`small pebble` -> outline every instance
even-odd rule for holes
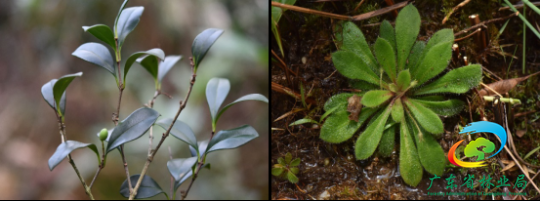
[[[329,159],[330,158],[325,158],[324,161],[324,166],[328,166],[330,162]]]
[[[328,191],[326,189],[324,192],[320,194],[318,199],[321,200],[325,200],[330,198],[330,195]]]
[[[306,64],[307,60],[307,58],[306,57],[302,57],[301,61],[302,61],[303,64]]]

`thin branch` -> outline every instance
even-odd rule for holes
[[[455,39],[454,42],[458,42],[467,38],[468,38],[481,31],[481,28],[479,28],[470,34],[461,38]]]
[[[363,3],[365,0],[361,0],[361,2],[355,7],[354,12],[356,12]]]
[[[174,178],[171,174],[170,190],[170,195],[173,196],[173,200],[174,198],[173,190],[174,184]],[[172,160],[173,159],[172,154],[172,152],[170,146],[168,146],[169,156],[170,160]]]
[[[196,179],[199,172],[203,165],[206,158],[206,152],[202,157],[201,155],[202,160],[198,162],[198,165],[192,177],[192,179],[188,187],[185,192],[182,192],[182,200],[184,200],[187,196],[187,195],[191,188],[195,180]],[[214,135],[214,131],[212,131],[211,136],[209,140],[209,142],[211,141]]]
[[[180,101],[180,107],[175,116],[171,124],[165,133],[163,133],[162,137],[156,148],[153,150],[151,155],[149,155],[138,180],[134,188],[134,191],[130,193],[130,198],[128,199],[133,200],[136,195],[142,181],[142,179],[146,173],[151,162],[152,162],[155,155],[161,146],[164,141],[168,136],[172,128],[178,117],[182,111],[185,107],[189,98],[194,84],[196,80],[196,74],[194,70],[193,59],[194,58],[190,57],[190,63],[192,71],[192,74],[190,82],[190,86],[187,93],[185,98],[184,101]]]
[[[468,3],[470,2],[470,0],[466,0],[456,6],[448,13],[444,19],[443,18],[442,24],[445,24],[446,22],[453,13],[458,9],[462,7]]]
[[[458,32],[455,34],[453,35],[456,37],[462,34],[464,34],[471,30],[474,30],[481,27],[482,26],[495,22],[505,20],[507,19],[518,15],[518,12],[517,12],[515,13],[514,13],[505,17],[502,17],[489,20],[481,22],[481,23],[475,25]]]
[[[404,7],[408,4],[409,1],[406,1],[396,4],[380,9],[362,14],[354,16],[353,15],[351,21],[359,21],[364,20],[381,15],[391,12]]]

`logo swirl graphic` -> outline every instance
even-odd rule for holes
[[[480,121],[478,122],[474,122],[464,127],[460,134],[466,133],[468,134],[472,134],[481,132],[490,133],[497,135],[501,141],[501,146],[497,152],[486,158],[491,158],[500,152],[506,144],[507,138],[505,129],[500,125],[496,123],[485,121]],[[485,161],[477,162],[465,162],[460,160],[455,156],[455,152],[457,148],[463,141],[463,139],[452,146],[448,154],[448,159],[453,165],[462,167],[471,168],[486,166]],[[477,147],[482,146],[487,146],[482,150],[491,153],[494,149],[493,143],[486,139],[482,138],[479,138],[471,143],[467,146],[472,146],[466,148],[465,153],[466,156],[471,156],[475,154],[474,151],[478,152]],[[483,151],[482,156],[478,155],[478,160],[483,160]]]

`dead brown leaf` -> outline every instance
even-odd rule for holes
[[[510,161],[510,163],[503,169],[500,171],[502,172],[512,169],[511,171],[513,171],[518,168],[514,167],[516,165],[514,161]]]
[[[353,120],[357,122],[358,122],[358,118],[360,111],[361,113],[362,106],[361,101],[362,97],[358,96],[355,94],[348,99],[348,106],[347,110],[349,113],[350,111],[349,120]]]
[[[510,79],[498,81],[487,85],[490,88],[496,91],[500,94],[504,94],[508,92],[513,89],[516,85],[532,76],[533,76],[540,73],[540,72],[537,72],[526,76]],[[486,88],[479,90],[479,95],[482,96],[488,96],[495,95],[495,92],[487,88]]]
[[[517,132],[516,130],[516,135],[521,138],[523,135],[524,137],[524,134],[528,131],[526,130],[518,130]]]

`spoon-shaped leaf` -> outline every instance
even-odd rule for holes
[[[80,72],[78,73],[66,75],[58,79],[55,83],[53,87],[53,92],[56,108],[60,107],[61,108],[60,104],[62,100],[62,97],[64,97],[64,102],[65,100],[65,91],[71,82],[75,77],[79,77],[82,76],[82,72]],[[62,115],[63,117],[63,113],[59,115]]]
[[[386,39],[390,44],[393,50],[394,49],[396,48],[395,39],[395,33],[394,29],[390,23],[389,21],[385,20],[381,23],[380,28],[380,37]],[[395,55],[395,51],[393,54]]]
[[[54,99],[53,89],[55,82],[56,84],[57,79],[53,79],[47,83],[44,84],[41,89],[42,95],[45,101],[53,108],[55,112],[57,112],[56,105],[56,103]],[[65,108],[66,98],[65,91],[62,95],[60,102],[60,112],[63,114],[65,114]]]
[[[144,7],[140,6],[138,7],[132,7],[122,10],[117,22],[116,27],[118,39],[118,47],[121,48],[128,34],[133,31],[139,22],[140,21],[140,17],[144,11]]]
[[[395,82],[397,74],[396,71],[396,60],[394,48],[392,46],[390,42],[385,39],[381,37],[379,37],[376,41],[374,47],[374,52],[379,63],[391,80]]]
[[[161,82],[170,69],[180,60],[181,60],[182,56],[178,55],[172,55],[165,57],[165,58],[159,66],[158,75],[158,82]]]
[[[215,123],[217,120],[217,114],[219,109],[229,92],[230,88],[230,83],[228,79],[218,78],[212,78],[207,84],[206,90],[206,94],[207,100],[211,114],[213,125],[213,130],[215,130]]]
[[[434,136],[429,134],[425,133],[424,129],[421,129],[412,118],[413,117],[408,116],[407,121],[411,128],[415,136],[416,144],[419,158],[422,165],[429,173],[437,175],[443,175],[444,171],[447,161],[442,148],[437,140],[435,140]]]
[[[212,139],[209,143],[207,149],[206,153],[223,149],[229,149],[236,148],[258,137],[259,136],[256,130],[252,127],[248,125],[244,125],[230,130],[222,130],[217,133]]]
[[[196,37],[193,42],[192,47],[192,52],[194,64],[196,70],[202,60],[205,56],[209,49],[223,32],[223,30],[214,28],[210,28],[205,30],[198,35]]]
[[[394,95],[392,92],[384,90],[371,90],[365,94],[361,101],[364,106],[369,107],[376,107],[380,105],[390,99]]]
[[[371,122],[367,127],[365,131],[361,134],[357,141],[355,145],[355,154],[357,159],[360,160],[366,159],[372,155],[376,149],[379,143],[381,138],[388,118],[390,114],[391,108],[392,107],[388,106],[381,115],[376,118],[372,118]]]
[[[411,81],[411,77],[408,69],[401,71],[398,76],[397,81],[397,86],[399,90],[403,90],[407,89],[410,85]]]
[[[190,127],[185,123],[181,121],[177,120],[176,120],[170,132],[173,136],[190,145],[196,148],[198,147],[197,145],[197,141],[194,133]],[[166,130],[168,129],[172,122],[172,118],[164,118],[155,123]]]
[[[422,177],[423,171],[419,158],[418,153],[413,140],[412,134],[409,129],[405,120],[400,123],[400,144],[399,169],[401,176],[406,183],[414,187],[418,185]]]
[[[396,122],[401,122],[402,118],[403,120],[404,113],[403,106],[401,100],[402,99],[396,99],[392,107],[391,115],[393,120]]]
[[[135,199],[141,199],[148,198],[152,197],[161,193],[164,193],[167,197],[168,198],[167,194],[165,193],[156,181],[149,176],[145,174],[135,197]],[[130,194],[129,188],[127,184],[127,178],[122,184],[120,188],[120,191],[121,195],[127,198],[131,195]],[[140,177],[140,174],[138,174],[130,176],[131,186],[135,186]]]
[[[420,16],[417,9],[411,4],[402,9],[399,13],[396,19],[396,25],[395,29],[397,53],[397,63],[398,65],[397,72],[403,70],[410,52],[413,45],[416,41],[420,28]]]
[[[452,55],[452,51],[451,47],[453,43],[453,42],[440,43],[436,45],[427,53],[426,52],[425,58],[421,62],[417,68],[415,72],[412,72],[413,78],[417,80],[419,85],[422,84],[437,75],[441,73],[447,67]]]
[[[334,113],[328,117],[323,125],[322,125],[320,137],[324,141],[332,143],[340,143],[351,138],[356,131],[360,128],[371,115],[378,110],[374,108],[363,108],[359,116],[358,122],[349,119],[349,113],[346,111],[339,111]]]
[[[395,142],[395,128],[398,126],[391,126],[390,128],[386,129],[383,133],[378,149],[379,154],[384,157],[388,157],[391,155],[394,148]]]
[[[147,51],[144,51],[136,52],[129,56],[129,57],[126,61],[126,63],[124,69],[124,86],[125,86],[127,74],[134,62],[140,57],[145,55],[149,55],[146,57],[152,57],[154,56],[162,60],[164,59],[165,55],[165,54],[162,49],[157,48],[152,49]],[[154,77],[155,77],[153,73],[149,71]]]
[[[379,72],[379,68],[368,44],[362,32],[354,22],[348,21],[343,23],[341,27],[336,25],[335,31],[336,41],[338,41],[338,47],[342,50],[353,52],[358,58],[359,64],[360,62],[364,65],[372,72]],[[346,76],[348,76],[348,74],[341,73]]]
[[[438,117],[436,113],[419,103],[415,100],[411,99],[406,99],[408,100],[404,100],[405,103],[418,123],[423,128],[428,132],[432,133],[433,134],[439,134],[443,132],[444,131],[443,124],[439,117]]]
[[[55,152],[51,157],[48,162],[49,168],[51,171],[65,158],[74,150],[80,148],[87,147],[91,149],[91,150],[95,152],[98,158],[98,164],[100,160],[100,157],[97,148],[94,144],[78,142],[78,141],[67,140],[66,142],[60,144],[57,148]]]
[[[91,43],[86,43],[78,47],[72,54],[72,55],[91,63],[104,68],[110,72],[116,79],[116,74],[115,72],[116,68],[112,57],[108,49],[104,45],[97,43],[89,42]]]
[[[88,32],[95,36],[95,37],[109,45],[114,50],[116,50],[116,46],[113,33],[111,29],[106,25],[102,24],[95,24],[97,25],[88,26],[84,26],[82,27],[85,32]]]
[[[460,112],[464,107],[464,102],[456,99],[444,100],[440,101],[432,100],[425,100],[415,99],[413,100],[425,106],[433,111],[437,114],[443,116],[451,116],[456,114]]]
[[[264,96],[260,94],[248,94],[236,100],[222,108],[219,112],[217,116],[215,121],[217,122],[221,115],[230,107],[240,102],[252,100],[255,101],[259,101],[263,102],[268,103],[268,99]]]
[[[193,165],[197,162],[197,157],[195,156],[196,157],[184,158],[172,159],[167,162],[167,166],[171,175],[172,175],[175,180],[175,181],[179,181],[189,173],[193,171],[192,170]]]
[[[478,85],[482,79],[482,69],[480,65],[476,64],[472,64],[464,67],[454,69],[450,71],[444,75],[440,78],[422,87],[415,91],[415,95],[431,94],[436,93],[455,93],[459,94],[464,93],[468,91],[473,87],[478,86]]]
[[[115,127],[110,136],[107,146],[107,153],[113,150],[117,147],[123,144],[134,140],[142,136],[152,125],[160,115],[159,113],[154,110],[150,108],[143,107],[136,110],[132,113]]]
[[[373,72],[370,68],[358,55],[351,51],[340,50],[332,53],[332,60],[336,69],[343,75],[349,78],[354,79],[358,79],[374,84],[378,86],[380,85],[380,81],[379,76]]]

